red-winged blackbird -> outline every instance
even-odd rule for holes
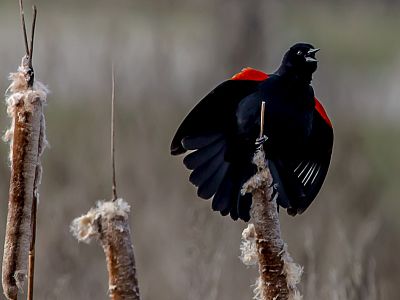
[[[315,97],[311,86],[312,74],[317,70],[317,61],[315,55],[318,50],[309,44],[300,43],[291,47],[284,56],[280,67],[275,73],[268,75],[260,71],[248,68],[219,85],[197,104],[184,120],[176,132],[171,145],[171,155],[178,155],[190,150],[194,150],[185,157],[183,162],[188,169],[193,170],[189,179],[198,189],[198,196],[205,199],[213,197],[212,208],[224,215],[230,214],[234,220],[240,218],[247,222],[250,218],[251,194],[241,195],[240,191],[243,184],[256,172],[256,168],[252,163],[252,158],[256,148],[255,143],[259,135],[261,102],[266,101],[264,132],[267,138],[263,145],[273,179],[278,204],[287,210],[290,215],[301,213],[307,208],[319,192],[327,173],[330,162],[333,144],[333,130],[332,125],[322,105]]]

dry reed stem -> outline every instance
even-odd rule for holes
[[[115,120],[115,78],[114,63],[112,66],[112,88],[111,109],[111,159],[112,167],[111,165],[112,171],[112,201],[116,201],[118,199],[117,192],[116,176],[115,155]]]
[[[112,197],[111,201],[98,201],[96,208],[91,209],[87,214],[75,219],[71,225],[71,230],[74,236],[80,241],[89,242],[92,238],[96,238],[102,246],[106,257],[109,277],[109,290],[110,298],[114,300],[130,299],[135,300],[140,300],[140,296],[133,247],[131,239],[128,216],[130,209],[129,204],[122,199],[117,197],[115,168],[114,121],[115,87],[115,74],[113,65],[112,70],[112,90],[111,113],[111,139]]]
[[[244,241],[241,246],[242,254],[242,261],[246,264],[254,264],[258,262],[260,276],[256,283],[255,292],[255,298],[263,300],[298,300],[302,298],[296,287],[299,282],[303,268],[293,262],[287,251],[286,246],[281,238],[280,226],[276,200],[271,198],[272,194],[272,178],[266,163],[263,150],[259,150],[254,155],[253,162],[258,168],[258,173],[248,180],[243,187],[242,193],[252,193],[253,203],[252,202],[251,214],[254,224],[250,224],[243,232],[242,236]]]
[[[34,195],[32,203],[31,226],[31,235],[32,233],[31,240],[28,258],[28,284],[27,299],[29,300],[33,299],[34,276],[35,260],[35,253],[36,231],[36,227],[37,205],[37,200],[35,196]]]
[[[40,183],[40,157],[46,144],[43,108],[47,95],[47,90],[40,82],[35,82],[32,87],[28,87],[33,75],[29,66],[29,57],[25,56],[17,72],[10,75],[11,84],[7,91],[7,111],[12,120],[11,128],[5,134],[4,139],[10,143],[10,151],[11,173],[8,210],[7,223],[2,270],[2,280],[4,293],[7,299],[17,299],[18,290],[22,289],[27,272],[28,253],[30,248],[31,236],[31,216],[34,193],[37,197],[37,190]]]
[[[36,231],[37,217],[37,208],[39,196],[38,188],[40,184],[41,178],[42,169],[39,164],[36,168],[35,180],[34,185],[34,191],[32,204],[31,219],[31,240],[29,249],[28,266],[28,283],[27,300],[33,300],[34,280],[35,258]],[[44,122],[42,122],[40,137],[44,137],[44,133],[41,131],[44,130]],[[39,148],[39,155],[41,156],[43,150]],[[39,139],[39,145],[43,144],[42,143],[41,139]]]
[[[92,208],[88,213],[74,220],[71,225],[71,230],[73,234],[79,241],[90,242],[92,238],[97,239],[102,246],[107,260],[107,265],[109,277],[109,288],[110,298],[114,300],[131,299],[136,300],[140,300],[139,288],[138,284],[134,254],[131,238],[128,217],[130,206],[123,199],[119,198],[115,201],[98,202],[96,208]]]

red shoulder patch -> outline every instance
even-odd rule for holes
[[[246,80],[261,81],[266,80],[269,76],[269,75],[261,71],[251,68],[247,67],[249,68],[245,68],[239,73],[234,75],[231,79],[234,80]]]
[[[324,108],[317,98],[315,97],[314,96],[315,102],[315,108],[317,111],[325,121],[330,127],[333,127],[331,122]]]

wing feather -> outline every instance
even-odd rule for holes
[[[306,149],[304,158],[294,159],[287,159],[276,161],[272,161],[270,165],[271,173],[277,186],[278,194],[278,203],[283,207],[288,208],[288,212],[294,215],[298,213],[302,213],[312,202],[315,198],[320,190],[327,174],[331,158],[333,143],[333,131],[332,124],[327,115],[320,102],[316,99],[316,105],[311,134]]]

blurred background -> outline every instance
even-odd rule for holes
[[[322,49],[318,56],[320,63],[313,84],[317,96],[324,104],[335,126],[335,144],[332,166],[322,191],[304,215],[293,218],[281,212],[282,232],[294,260],[305,267],[301,288],[305,299],[397,299],[400,279],[400,186],[398,176],[400,168],[400,40],[397,35],[400,24],[400,5],[398,1],[351,1],[173,0],[55,1],[35,0],[39,11],[35,45],[34,65],[37,78],[49,86],[51,92],[46,110],[48,139],[51,145],[43,157],[44,170],[38,218],[36,289],[36,299],[107,299],[107,274],[102,249],[95,243],[88,245],[78,243],[69,232],[69,225],[73,218],[85,213],[99,200],[111,198],[111,177],[109,145],[111,82],[111,65],[114,60],[117,80],[116,146],[118,193],[132,205],[131,221],[142,299],[201,300],[250,299],[258,270],[245,267],[238,258],[241,233],[245,225],[211,211],[210,203],[197,198],[180,158],[169,156],[169,143],[177,127],[188,111],[215,86],[248,65],[271,73],[277,68],[284,52],[297,41],[309,42]],[[24,53],[17,1],[1,0],[0,8],[0,90],[5,91],[8,85],[8,73],[16,70]],[[6,220],[9,180],[8,145],[0,143],[0,240],[2,249]],[[0,112],[0,127],[3,133],[9,125],[4,104]],[[25,1],[27,18],[29,23],[31,1]]]

